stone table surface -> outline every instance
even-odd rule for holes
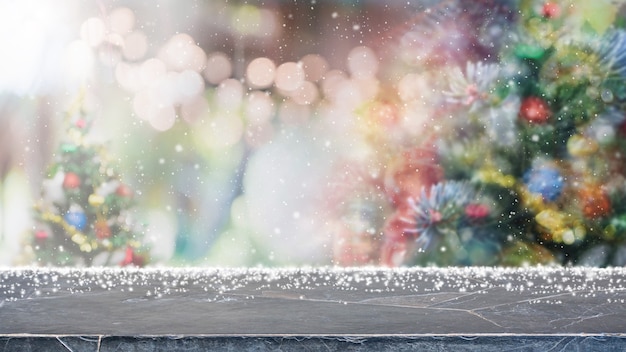
[[[346,349],[336,343],[347,343],[354,351],[360,346],[368,350],[401,350],[382,348],[392,341],[403,341],[402,347],[425,342],[423,347],[454,343],[464,347],[484,345],[479,349],[503,350],[502,346],[536,346],[567,350],[577,345],[584,350],[622,350],[626,348],[626,269],[554,268],[498,269],[494,268],[416,268],[394,269],[368,268],[218,269],[214,268],[112,269],[7,268],[0,270],[0,351],[33,349],[40,342],[53,343],[63,351],[75,351],[69,344],[97,344],[98,350],[106,350],[104,342],[124,343],[136,350],[138,338],[163,346],[168,343],[184,343],[187,347],[217,342],[226,351],[226,345],[235,341],[248,344],[238,350],[262,350],[259,345],[274,350],[300,350],[305,342],[311,344],[306,350]]]

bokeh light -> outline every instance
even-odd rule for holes
[[[124,35],[128,34],[133,30],[135,22],[135,17],[134,13],[131,9],[124,7],[118,7],[111,11],[108,17],[108,21],[109,27],[111,31],[120,35]]]
[[[297,89],[292,92],[291,96],[293,100],[299,104],[307,105],[315,103],[318,100],[319,94],[317,86],[313,83],[308,81],[304,81]]]
[[[202,49],[197,46],[193,38],[189,35],[185,33],[175,34],[172,38],[171,37],[160,51],[159,58],[164,62],[165,62],[168,68],[175,71],[192,70],[199,72],[205,68],[206,62],[206,55]]]
[[[276,67],[273,61],[269,59],[264,57],[260,57],[255,59],[250,62],[247,68],[246,73],[246,77],[248,82],[252,87],[257,88],[267,88],[273,84],[276,72]]]
[[[238,143],[241,139],[243,134],[244,128],[243,121],[238,117],[224,113],[215,116],[207,122],[207,127],[204,132],[205,134],[204,138],[206,142],[211,148],[222,149],[230,147]]]
[[[81,39],[91,46],[96,48],[104,39],[106,32],[105,23],[99,18],[93,17],[86,20],[81,26],[80,31],[80,35]]]
[[[0,1],[0,45],[3,49],[0,59],[0,93],[9,92],[21,95],[35,94],[40,92],[49,93],[61,88],[71,85],[65,73],[66,46],[77,36],[71,32],[68,20],[70,16],[67,8],[59,7],[52,1],[43,1],[25,0],[23,1]]]
[[[206,98],[202,96],[196,96],[196,97],[183,103],[180,109],[181,116],[186,122],[194,124],[194,123],[206,121],[210,116],[210,106]]]
[[[219,52],[214,52],[208,56],[207,61],[206,67],[203,71],[203,75],[210,84],[217,85],[227,78],[231,77],[233,69],[232,63],[230,59],[226,54]]]
[[[233,79],[225,79],[218,87],[216,93],[216,97],[218,105],[222,108],[231,111],[233,111],[239,107],[242,101],[243,97],[244,88],[242,84],[239,80]]]
[[[172,106],[153,106],[149,114],[149,119],[150,125],[154,128],[159,131],[165,131],[169,129],[174,125],[176,118],[176,112]]]
[[[134,31],[125,37],[124,36],[123,54],[126,59],[131,61],[135,61],[141,59],[146,55],[148,48],[148,39],[146,35],[141,31]]]
[[[190,70],[186,70],[177,75],[176,80],[175,89],[178,95],[175,103],[181,103],[192,99],[201,94],[204,90],[204,81],[202,77],[198,72]]]
[[[347,58],[349,71],[352,76],[358,78],[370,78],[376,75],[379,63],[374,51],[368,47],[364,46],[359,46],[351,50]]]
[[[93,52],[88,44],[81,40],[76,40],[68,45],[66,53],[66,68],[69,76],[79,82],[85,82],[92,74],[94,62]]]
[[[276,73],[275,83],[276,87],[282,90],[287,91],[292,91],[298,88],[304,81],[305,77],[305,73],[301,65],[297,63],[293,62],[287,62],[282,64],[277,68]]]
[[[320,55],[316,54],[309,54],[304,56],[300,61],[305,72],[305,77],[307,81],[313,82],[317,82],[321,80],[324,76],[328,69],[329,65],[326,59]]]
[[[255,125],[259,125],[267,123],[273,116],[275,109],[274,102],[269,94],[259,91],[254,91],[248,95],[245,110],[245,115],[248,122]]]

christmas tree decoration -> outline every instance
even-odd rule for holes
[[[87,224],[87,217],[85,213],[80,208],[76,206],[72,206],[69,211],[65,214],[64,219],[68,225],[73,227],[77,230],[83,230]]]
[[[431,187],[427,194],[424,189],[417,200],[412,198],[407,199],[413,213],[411,217],[405,221],[410,228],[407,232],[417,234],[417,242],[422,248],[426,248],[434,237],[440,234],[456,227],[460,217],[464,212],[465,208],[474,197],[469,189],[467,185],[455,182],[448,182],[444,183],[439,183]]]
[[[579,189],[578,194],[580,201],[583,215],[589,219],[598,219],[610,215],[612,211],[611,201],[607,193],[600,187],[596,185],[584,185]]]
[[[36,243],[43,243],[48,240],[50,236],[48,232],[48,231],[40,229],[35,231],[34,236]]]
[[[585,137],[581,135],[572,135],[567,142],[567,149],[570,155],[577,157],[588,157],[594,154],[598,149],[598,144],[594,140]]]
[[[561,8],[559,4],[554,2],[547,2],[543,4],[541,12],[542,16],[546,18],[551,19],[558,18],[561,14]]]
[[[98,239],[103,240],[108,238],[111,237],[111,230],[106,220],[102,219],[98,219],[94,224],[94,228],[95,234]]]
[[[79,176],[72,172],[69,172],[64,175],[63,186],[63,188],[70,189],[75,189],[79,187],[80,187],[81,181],[79,177]]]
[[[520,117],[524,120],[530,123],[534,123],[539,124],[546,123],[551,115],[551,112],[546,102],[542,99],[535,96],[531,96],[524,99],[521,104],[520,109]]]
[[[563,178],[557,168],[546,165],[532,168],[524,174],[523,179],[528,189],[531,193],[541,195],[545,201],[555,201],[560,195],[563,189],[564,183]]]
[[[120,184],[115,190],[116,195],[117,195],[121,197],[128,198],[132,197],[132,190],[127,186],[123,184]]]
[[[80,108],[80,104],[76,104],[76,111],[72,110],[67,114],[68,129],[67,133],[68,139],[60,143],[55,162],[50,166],[47,178],[43,182],[41,199],[35,206],[35,228],[30,235],[31,249],[35,256],[32,260],[39,265],[53,266],[130,265],[141,266],[149,262],[149,248],[142,240],[142,228],[132,220],[131,211],[133,205],[132,192],[129,186],[123,184],[112,166],[104,146],[87,142],[87,138],[91,124]],[[126,251],[125,260],[116,259],[118,251]]]
[[[121,263],[118,265],[123,266],[134,266],[141,267],[145,265],[145,256],[139,255],[137,255],[136,251],[132,246],[128,246],[126,249],[125,256]]]
[[[498,11],[504,14],[496,25],[490,13],[492,2],[473,2],[471,12],[463,2],[450,2],[444,13],[440,7],[429,9],[406,30],[409,34],[441,22],[434,37],[428,38],[428,50],[420,54],[418,47],[400,46],[421,59],[410,61],[400,55],[383,63],[392,72],[373,101],[395,102],[388,97],[398,94],[401,120],[418,122],[392,125],[370,119],[367,131],[384,131],[395,138],[370,138],[361,131],[373,154],[387,156],[378,160],[385,176],[383,182],[387,205],[380,210],[384,215],[383,236],[369,248],[379,248],[379,262],[384,265],[586,265],[607,266],[625,262],[616,248],[626,248],[626,122],[626,38],[624,5],[607,1],[597,5],[584,1],[529,1],[499,3]],[[472,51],[465,46],[481,36],[484,27],[498,28],[501,39],[488,49]],[[407,87],[421,87],[410,80],[427,77],[432,87],[428,95],[407,91]],[[420,110],[402,109],[414,95],[419,100]],[[446,49],[461,38],[466,41],[454,52]],[[461,35],[457,32],[460,25],[474,23]],[[338,201],[348,202],[351,196],[346,194]],[[398,72],[406,73],[397,82]]]
[[[484,219],[490,215],[490,209],[486,204],[472,203],[466,206],[464,210],[466,217],[472,220],[476,221]]]

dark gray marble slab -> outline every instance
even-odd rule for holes
[[[322,268],[306,269],[86,269],[0,269],[0,351],[24,350],[44,343],[60,351],[96,350],[100,351],[195,350],[341,350],[438,350],[443,345],[459,350],[584,350],[626,350],[626,269],[556,268],[497,269],[492,268],[348,269]]]

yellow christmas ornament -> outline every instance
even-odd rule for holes
[[[546,207],[541,194],[534,194],[530,192],[524,187],[518,187],[519,189],[518,191],[521,196],[522,200],[522,204],[535,213],[539,213],[545,209]]]
[[[571,215],[552,209],[546,209],[536,214],[535,219],[536,223],[549,233],[547,239],[552,241],[569,245],[573,244],[584,239],[586,232],[585,227],[576,221]]]
[[[105,203],[105,199],[103,196],[96,194],[91,194],[88,198],[88,202],[90,206],[96,207],[100,206]]]
[[[563,230],[566,224],[566,215],[561,212],[551,209],[545,209],[537,214],[535,217],[535,221],[541,226],[549,231],[553,232],[557,232]]]
[[[598,148],[598,144],[594,141],[581,135],[572,135],[568,140],[567,145],[567,149],[569,154],[575,157],[587,157],[592,155],[597,152]]]
[[[503,187],[508,188],[512,188],[515,184],[515,178],[510,175],[506,175],[500,171],[492,167],[486,167],[479,171],[476,176],[479,181],[486,183],[490,183],[497,184]]]

